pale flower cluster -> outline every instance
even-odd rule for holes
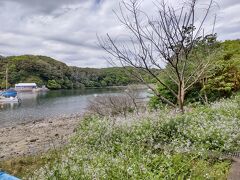
[[[209,106],[201,106],[183,115],[179,114],[172,115],[170,110],[167,109],[156,112],[150,112],[129,115],[121,120],[122,116],[113,121],[119,123],[112,123],[111,119],[103,118],[91,117],[81,123],[77,134],[72,143],[69,147],[56,162],[48,165],[35,172],[33,179],[58,179],[59,176],[62,179],[72,179],[77,176],[80,179],[102,179],[116,176],[110,173],[115,170],[116,174],[125,174],[127,178],[141,173],[149,177],[153,175],[149,169],[149,165],[154,163],[157,159],[164,164],[158,166],[163,172],[169,174],[168,170],[175,164],[172,164],[172,154],[179,153],[190,153],[201,155],[211,152],[217,152],[221,153],[228,152],[235,152],[240,150],[240,135],[239,131],[240,127],[240,96],[229,100],[224,100],[214,103]],[[204,176],[209,177],[208,172]]]

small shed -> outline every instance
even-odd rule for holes
[[[37,88],[37,84],[35,83],[17,83],[19,84],[15,84],[15,90],[20,91],[30,91]]]

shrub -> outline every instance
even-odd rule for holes
[[[106,95],[104,96],[100,96],[93,99],[88,107],[89,112],[103,117],[106,116],[112,116],[121,115],[126,116],[127,114],[128,113],[133,111],[134,109],[134,107],[131,101],[127,96],[123,95],[112,95],[110,96]]]
[[[240,137],[239,133],[240,123],[240,109],[239,107],[240,97],[238,96],[230,100],[224,100],[214,103],[210,106],[202,106],[192,110],[184,115],[174,113],[170,110],[165,110],[138,115],[132,115],[129,119],[137,119],[138,122],[134,121],[131,125],[122,123],[113,125],[112,118],[103,118],[91,116],[87,117],[82,121],[72,142],[68,149],[63,153],[61,158],[57,160],[52,164],[38,170],[32,178],[39,179],[142,179],[226,179],[229,170],[230,162],[222,159],[221,153],[238,151],[240,146]]]
[[[49,80],[47,86],[49,89],[61,89],[61,85],[59,84],[54,80]]]
[[[128,113],[134,112],[134,111],[138,113],[139,110],[144,108],[143,107],[144,103],[141,97],[140,98],[140,93],[136,86],[128,86],[128,87],[123,94],[98,96],[91,100],[89,105],[87,109],[92,114],[98,115],[102,117],[106,116],[110,116],[112,117],[120,115],[126,117]]]

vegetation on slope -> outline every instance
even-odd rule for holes
[[[87,68],[70,67],[63,63],[55,60],[49,57],[28,55],[24,55],[22,56],[14,56],[3,58],[5,57],[0,58],[0,88],[5,88],[6,69],[8,66],[8,80],[9,86],[14,86],[14,84],[21,82],[36,82],[40,86],[45,85],[51,89],[67,89],[89,87],[95,87],[118,86],[125,85],[138,82],[135,79],[126,74],[124,69],[116,67],[99,69]]]
[[[25,167],[31,169],[23,171],[28,172],[38,169],[28,178],[37,179],[69,179],[77,177],[79,179],[159,179],[226,179],[231,161],[221,159],[223,153],[239,151],[240,139],[239,131],[240,125],[240,95],[231,99],[218,101],[210,105],[192,107],[188,105],[186,114],[178,114],[169,109],[162,109],[156,112],[130,116],[123,120],[131,123],[115,125],[115,119],[109,118],[101,118],[93,116],[85,118],[81,123],[76,135],[70,145],[62,152],[60,158],[52,154],[39,160],[31,157],[24,160],[16,160],[20,170],[16,174],[22,176],[22,163],[26,163]],[[128,77],[123,68],[115,68],[95,69],[71,67],[48,57],[27,55],[4,58],[0,56],[0,87],[4,88],[5,71],[7,66],[9,70],[9,86],[19,82],[35,82],[39,85],[46,85],[51,89],[93,87],[99,87],[121,85],[137,82],[134,78]],[[222,42],[216,49],[217,53],[211,56],[211,67],[186,95],[188,103],[198,101],[206,103],[215,101],[223,97],[229,97],[240,90],[240,40]],[[158,91],[170,97],[167,98],[174,100],[169,91],[159,85]],[[151,102],[152,107],[157,107],[160,100],[154,97]],[[9,164],[9,170],[18,169],[15,165]],[[30,163],[37,165],[31,167],[26,164]],[[169,86],[173,85],[165,79]],[[51,159],[51,163],[45,160]]]
[[[172,110],[168,109],[144,114],[131,116],[121,120],[128,123],[113,123],[113,118],[100,118],[92,116],[86,118],[82,121],[72,142],[69,146],[66,151],[62,152],[61,158],[59,158],[36,171],[29,179],[117,179],[218,179],[226,179],[230,165],[230,161],[224,160],[222,154],[229,152],[234,152],[239,150],[240,140],[239,130],[240,126],[240,95],[231,99],[218,101],[208,106],[200,106],[196,108],[188,108],[190,111],[184,114],[175,114]]]
[[[205,90],[211,101],[215,100],[222,97],[229,97],[235,92],[239,91],[240,89],[240,40],[235,40],[233,41],[226,41],[222,43],[216,57],[213,60],[212,66],[209,71],[207,78],[206,76],[206,81],[204,85],[201,90],[201,91]]]
[[[205,103],[212,102],[221,98],[225,98],[229,97],[236,92],[240,90],[240,40],[230,40],[223,42],[219,43],[215,47],[214,53],[211,56],[207,57],[204,56],[205,59],[209,59],[210,63],[208,69],[189,91],[186,94],[186,103],[191,102],[198,102]],[[176,104],[177,100],[171,93],[171,92],[161,85],[159,83],[158,87],[158,91],[170,100]],[[177,89],[176,85],[171,82],[168,78],[166,78],[164,74],[160,74],[161,77],[167,85],[173,88]],[[160,101],[158,97],[153,97],[151,103],[153,107],[158,107]]]
[[[5,88],[5,84],[6,68],[8,67],[8,77],[9,86],[14,86],[14,84],[21,82],[35,82],[40,86],[45,85],[52,89],[65,89],[89,87],[96,87],[117,86],[126,85],[139,82],[135,78],[125,73],[125,69],[116,67],[99,69],[89,68],[70,67],[63,63],[55,60],[49,57],[28,55],[21,56],[1,57],[0,60],[0,88]],[[232,93],[238,91],[240,88],[240,40],[235,40],[233,41],[226,41],[215,47],[217,52],[211,59],[211,65],[208,71],[201,79],[201,81],[197,82],[193,88],[186,94],[187,102],[201,101],[204,101],[205,93],[209,101],[213,101],[222,97],[230,97]],[[165,88],[159,85],[159,92],[173,101],[174,99],[169,91]],[[163,81],[170,86],[175,87],[167,78]],[[144,78],[151,83],[151,80],[149,76],[143,73]]]

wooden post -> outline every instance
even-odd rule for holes
[[[6,91],[8,88],[8,66],[7,64],[6,71]]]

